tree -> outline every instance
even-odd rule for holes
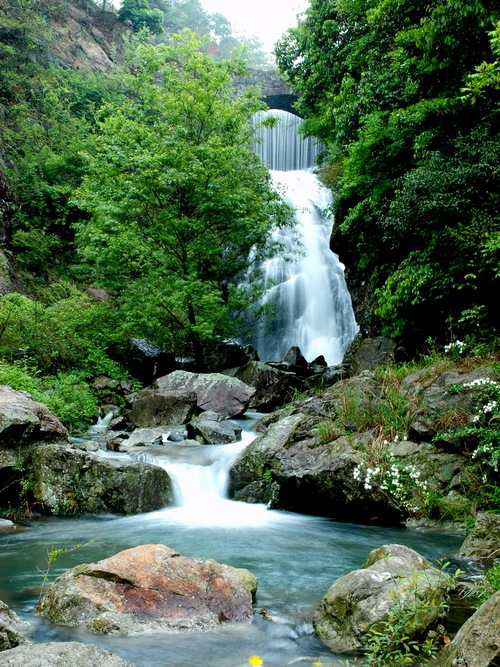
[[[271,227],[289,222],[289,211],[270,186],[268,172],[249,148],[249,118],[262,104],[254,94],[235,97],[230,78],[242,69],[239,60],[219,62],[200,52],[200,39],[188,31],[174,38],[170,45],[144,46],[140,49],[140,66],[134,84],[135,98],[127,104],[107,110],[96,154],[88,157],[88,175],[75,201],[93,215],[89,221],[79,227],[78,238],[81,256],[95,277],[115,293],[123,306],[123,316],[137,336],[140,332],[165,349],[193,354],[202,365],[201,340],[227,337],[234,332],[239,313],[248,306],[248,290],[242,280],[252,263],[272,252]]]
[[[163,12],[159,9],[152,9],[149,4],[148,0],[123,0],[118,15],[119,19],[123,21],[129,21],[132,25],[133,29],[137,32],[143,29],[147,29],[151,34],[161,34],[163,30]]]
[[[421,344],[427,337],[471,334],[472,313],[484,313],[480,327],[494,327],[496,309],[492,300],[497,283],[499,213],[498,168],[500,153],[497,136],[500,107],[497,80],[498,62],[494,61],[496,33],[490,30],[500,18],[500,8],[491,0],[428,0],[313,0],[304,21],[281,40],[277,48],[278,65],[301,95],[297,107],[305,118],[306,132],[321,138],[328,145],[324,176],[335,191],[334,210],[336,221],[332,243],[348,267],[348,280],[362,290],[371,289],[372,303],[387,334],[403,337],[408,347]],[[373,334],[381,325],[370,323]]]

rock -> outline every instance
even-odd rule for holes
[[[0,519],[0,535],[2,534],[6,534],[11,533],[16,531],[17,527],[12,521],[5,519]]]
[[[285,372],[269,365],[258,361],[252,361],[240,368],[232,369],[231,374],[249,386],[254,388],[255,392],[251,398],[249,404],[249,408],[265,412],[283,404],[286,400],[292,394],[293,390],[303,386],[294,374]]]
[[[288,351],[284,358],[283,357],[283,362],[289,366],[292,372],[300,372],[301,369],[306,369],[308,365],[307,361],[303,355],[299,347],[293,345]]]
[[[147,428],[137,428],[127,437],[123,441],[119,451],[127,451],[132,447],[147,447],[155,445],[162,445],[173,436],[182,434],[183,440],[185,437],[185,428],[177,426],[159,426]]]
[[[17,391],[6,385],[0,385],[0,447],[13,448],[35,442],[67,442],[69,433],[59,420],[44,404],[34,401],[27,392]]]
[[[444,647],[436,660],[432,662],[433,667],[492,667],[497,664],[500,656],[500,591],[497,591],[491,598],[484,602],[474,614],[464,623],[451,643]]]
[[[126,357],[123,362],[132,376],[137,378],[146,385],[150,385],[155,379],[180,368],[173,355],[163,351],[145,339],[132,338],[130,342],[130,346],[126,353]]]
[[[205,366],[205,370],[209,372],[220,372],[226,369],[242,366],[251,361],[258,361],[259,359],[257,352],[251,345],[243,346],[235,343],[212,341],[206,341],[203,345],[203,355]]]
[[[252,614],[252,602],[257,586],[257,580],[248,570],[238,569],[207,559],[185,557],[163,545],[142,545],[119,553],[98,563],[81,565],[67,571],[55,580],[41,604],[41,612],[54,623],[73,627],[83,626],[92,632],[103,634],[134,635],[185,630],[207,630],[215,627],[224,621],[243,622],[250,621]]]
[[[363,371],[367,370],[371,371],[380,366],[385,366],[394,359],[396,345],[394,341],[386,337],[381,336],[374,338],[367,338],[362,341],[354,353],[348,369],[351,376],[357,375]]]
[[[442,372],[432,367],[423,369],[406,377],[401,383],[401,387],[409,396],[421,398],[431,414],[440,414],[452,411],[461,411],[465,414],[473,414],[477,405],[477,394],[481,391],[481,387],[471,388],[466,391],[455,393],[447,391],[450,387],[459,384],[469,383],[475,380],[488,379],[495,381],[500,381],[500,374],[491,367],[486,366],[477,368],[471,372],[447,371]]]
[[[445,615],[444,604],[447,598],[447,588],[452,586],[453,579],[434,567],[416,552],[402,545],[387,545],[372,552],[361,569],[353,571],[337,580],[328,590],[314,614],[313,623],[316,634],[335,652],[348,652],[366,649],[369,637],[367,629],[374,624],[387,620],[390,611],[394,610],[395,605],[402,605],[403,609],[415,610],[415,623],[413,628],[407,628],[410,638],[422,636]]]
[[[10,649],[29,643],[24,634],[29,627],[29,623],[23,621],[4,603],[0,600],[0,652]],[[0,665],[1,663],[1,655],[0,657]]]
[[[129,419],[136,427],[150,427],[168,424],[173,425],[181,425],[190,420],[197,412],[197,398],[195,392],[188,390],[175,391],[149,388],[138,393],[135,397],[128,415]]]
[[[135,667],[134,664],[109,651],[90,644],[85,644],[78,642],[48,642],[50,643],[35,644],[27,646],[20,646],[0,654],[0,667],[87,667],[91,666],[108,667]]]
[[[155,392],[161,394],[165,392],[179,393],[183,395],[192,392],[196,395],[196,400],[198,408],[203,411],[212,411],[229,418],[242,415],[248,407],[255,390],[236,378],[217,373],[204,374],[185,371],[176,371],[157,380],[153,386]]]
[[[224,444],[236,442],[241,440],[242,428],[237,424],[229,420],[224,420],[221,416],[216,413],[210,411],[203,413],[187,424],[187,429],[188,437],[195,439],[200,439],[200,441],[206,444]]]
[[[323,420],[297,412],[271,424],[267,432],[252,442],[240,456],[230,470],[231,494],[236,498],[255,497],[255,481],[262,480],[274,483],[267,501],[272,508],[331,517],[338,520],[355,521],[362,523],[394,523],[401,519],[400,511],[389,504],[387,497],[375,489],[367,490],[353,476],[354,468],[361,460],[350,438],[345,435],[319,445],[313,433]],[[249,490],[244,488],[252,484]]]
[[[77,449],[88,452],[98,452],[101,448],[99,443],[95,441],[90,440],[81,442],[77,441],[71,442],[70,447],[73,449]]]
[[[474,528],[465,540],[460,549],[457,556],[459,558],[470,558],[489,559],[500,558],[500,514],[478,513],[476,516]]]
[[[49,445],[36,447],[29,458],[28,471],[32,476],[33,484],[32,493],[35,501],[52,513],[63,514],[110,512],[120,514],[132,514],[156,510],[172,503],[171,483],[167,473],[161,468],[145,463],[120,459],[108,458],[58,445]]]

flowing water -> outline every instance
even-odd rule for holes
[[[257,128],[254,148],[271,170],[273,182],[285,200],[295,211],[296,227],[274,231],[274,238],[282,245],[284,252],[279,256],[269,260],[262,267],[264,285],[271,285],[263,300],[274,312],[271,322],[261,324],[249,341],[257,350],[262,361],[281,360],[292,345],[298,346],[307,360],[311,361],[322,354],[329,365],[340,364],[345,351],[358,330],[344,276],[344,268],[337,255],[332,252],[329,245],[332,228],[332,218],[326,213],[331,200],[330,193],[311,170],[322,147],[315,140],[302,138],[298,133],[302,120],[286,111],[273,110],[257,114],[254,120]],[[258,125],[268,116],[277,119],[278,123],[273,127]]]
[[[404,543],[431,559],[449,556],[461,541],[455,536],[421,534],[402,529],[340,524],[327,519],[268,510],[264,506],[232,502],[226,498],[229,465],[253,436],[251,418],[243,421],[245,442],[228,445],[186,447],[181,444],[161,448],[162,455],[153,460],[168,470],[174,480],[178,506],[136,516],[87,516],[75,518],[37,518],[24,532],[0,537],[0,597],[33,626],[31,637],[35,642],[72,640],[93,643],[116,652],[141,667],[245,667],[250,655],[261,655],[266,667],[280,667],[293,664],[309,665],[319,656],[327,666],[339,662],[312,634],[311,618],[317,604],[333,581],[361,564],[370,550],[385,543]],[[111,637],[92,635],[81,629],[55,627],[36,613],[36,602],[48,551],[90,541],[96,543],[60,557],[51,573],[51,577],[80,562],[93,562],[140,544],[164,544],[187,556],[208,557],[233,566],[248,568],[258,577],[259,585],[253,622],[245,624],[224,624],[214,631],[132,637]],[[267,620],[258,610],[264,610],[273,620]]]

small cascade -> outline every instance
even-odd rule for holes
[[[97,435],[104,433],[107,429],[114,415],[113,411],[109,411],[103,417],[100,413],[96,423],[90,426],[89,430],[89,434]]]
[[[264,505],[236,502],[228,499],[229,481],[229,471],[241,452],[255,439],[256,433],[251,429],[256,417],[251,417],[240,421],[243,428],[241,441],[224,445],[184,445],[180,443],[162,446],[158,455],[146,453],[135,456],[136,460],[147,462],[165,469],[172,481],[173,486],[175,507],[154,512],[147,516],[156,520],[160,515],[166,519],[193,526],[229,526],[238,527],[262,525],[272,523],[278,520],[283,521],[282,514],[268,511]]]
[[[284,249],[284,254],[267,261],[262,268],[265,284],[271,286],[264,298],[264,303],[272,308],[272,323],[262,323],[248,341],[255,347],[263,361],[283,359],[290,347],[298,345],[308,362],[322,354],[329,365],[340,364],[347,348],[358,330],[344,276],[344,267],[329,246],[333,221],[325,212],[331,201],[331,195],[311,170],[322,146],[315,140],[302,138],[299,134],[301,119],[285,111],[272,110],[256,114],[254,121],[257,126],[254,148],[271,170],[272,179],[287,203],[295,209],[296,228],[276,230],[274,236]],[[260,125],[267,115],[277,119],[278,123],[273,128]]]

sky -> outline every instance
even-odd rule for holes
[[[262,43],[266,52],[271,53],[275,43],[287,29],[296,25],[296,15],[305,10],[309,5],[309,0],[200,0],[205,9],[210,13],[218,12],[225,16],[232,24],[234,33],[250,37],[254,35],[258,37]]]

